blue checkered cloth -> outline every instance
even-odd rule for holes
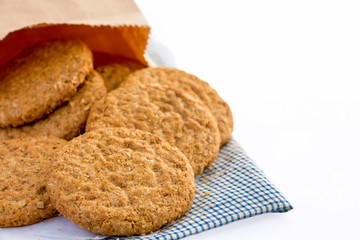
[[[195,179],[196,187],[198,191],[188,212],[180,219],[154,233],[144,236],[123,238],[115,237],[107,238],[108,240],[131,239],[151,240],[156,239],[173,240],[182,238],[214,228],[242,219],[268,212],[286,212],[292,209],[291,205],[284,197],[266,177],[263,173],[246,154],[233,138],[229,143],[222,147],[218,156],[211,168],[207,169]]]

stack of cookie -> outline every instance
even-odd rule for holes
[[[106,97],[97,102],[91,110],[86,125],[86,131],[107,127],[123,127],[151,132],[163,138],[180,149],[190,161],[195,175],[200,174],[205,167],[209,167],[215,160],[220,147],[230,139],[233,126],[232,114],[229,107],[209,85],[195,76],[176,69],[160,67],[156,68],[147,68],[136,71],[120,82],[118,88],[108,93]]]
[[[78,40],[53,40],[37,44],[26,49],[17,57],[8,62],[0,68],[0,140],[10,139],[28,136],[53,136],[64,139],[69,140],[78,135],[82,132],[91,106],[95,102],[106,95],[106,90],[101,76],[93,70],[93,64],[92,53],[84,43]]]
[[[230,108],[209,85],[192,75],[176,69],[164,68],[146,68],[132,63],[114,64],[99,67],[94,71],[91,51],[79,40],[54,40],[34,45],[0,68],[0,140],[0,163],[3,167],[0,173],[0,227],[28,225],[56,215],[59,213],[84,229],[106,235],[118,235],[127,236],[148,234],[179,218],[189,209],[195,192],[194,177],[214,162],[221,146],[230,140],[233,124]]]

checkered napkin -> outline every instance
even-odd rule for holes
[[[217,159],[209,169],[205,169],[202,174],[196,177],[196,188],[199,192],[195,194],[193,202],[189,211],[180,219],[152,234],[146,236],[123,238],[115,237],[107,238],[108,240],[129,239],[155,240],[156,239],[173,240],[183,238],[187,236],[195,234],[232,222],[260,214],[270,212],[286,212],[292,209],[291,205],[269,180],[265,177],[263,173],[246,154],[235,140],[232,139],[229,143],[222,147]]]

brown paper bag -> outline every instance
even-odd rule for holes
[[[0,66],[17,55],[25,48],[36,43],[47,40],[57,38],[63,39],[76,38],[84,41],[94,54],[94,64],[97,66],[112,62],[117,62],[125,60],[131,60],[142,64],[147,65],[144,55],[150,30],[143,16],[135,4],[132,0],[65,0],[57,1],[35,0],[30,1],[16,0],[1,0],[0,5]]]

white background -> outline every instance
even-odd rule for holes
[[[240,221],[187,238],[190,239],[359,239],[360,213],[360,93],[360,1],[255,1],[156,1],[136,0],[138,5],[151,25],[153,36],[175,55],[176,67],[194,74],[209,82],[230,105],[234,115],[235,125],[233,136],[287,198],[294,207],[291,212],[280,214],[267,214]]]

